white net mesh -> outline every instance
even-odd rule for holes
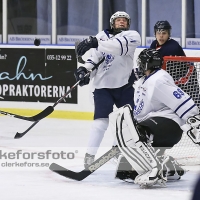
[[[166,56],[168,57],[164,57],[164,67],[163,67],[173,78],[176,84],[183,90],[190,95],[195,102],[198,107],[200,108],[200,96],[199,92],[200,82],[200,58],[186,57],[172,57]],[[171,149],[167,150],[166,154],[168,154],[177,159],[178,162],[183,165],[195,165],[200,164],[200,146],[196,144],[193,143],[186,133],[184,133],[180,142]]]

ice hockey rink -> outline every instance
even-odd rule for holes
[[[106,199],[113,200],[119,199],[156,200],[190,200],[192,195],[195,183],[200,173],[200,166],[187,166],[184,168],[190,171],[178,181],[174,182],[168,182],[166,187],[156,186],[150,189],[140,189],[136,184],[124,182],[114,178],[115,170],[115,165],[112,160],[107,163],[88,177],[80,182],[68,179],[50,171],[47,165],[53,162],[60,164],[64,167],[77,172],[83,170],[83,158],[85,153],[91,121],[77,120],[71,120],[47,118],[43,119],[21,139],[13,139],[16,132],[23,132],[30,126],[32,122],[25,121],[1,115],[0,120],[1,127],[0,136],[1,164],[0,169],[0,198],[3,200],[63,200],[85,200],[92,199],[99,200]],[[99,157],[112,146],[113,137],[108,130],[96,157]],[[47,152],[48,149],[50,153],[48,159],[39,160],[37,156],[42,152]],[[66,153],[68,159],[59,159],[59,153],[61,150],[68,153]],[[29,166],[35,163],[47,163],[44,167]],[[26,161],[26,166],[19,166],[20,162],[23,165]],[[33,159],[29,157],[31,155],[35,155]],[[17,157],[17,151],[21,153]],[[9,167],[10,164],[14,166]],[[35,154],[30,153],[37,152]]]

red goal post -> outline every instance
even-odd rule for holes
[[[190,95],[198,107],[200,108],[200,57],[170,56],[167,56],[163,57],[163,61],[164,60],[162,68],[168,72],[173,78],[176,84],[184,91]],[[193,143],[188,136],[184,133],[180,142],[171,149],[167,150],[166,154],[168,154],[176,158],[179,163],[185,165],[193,165],[200,164],[200,146]]]

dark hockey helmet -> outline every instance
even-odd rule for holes
[[[145,71],[150,70],[152,71],[156,69],[160,69],[161,68],[163,63],[163,59],[161,55],[158,50],[152,49],[144,49],[139,55],[137,61],[137,62],[139,73],[145,74]]]
[[[167,20],[163,21],[157,21],[155,25],[154,26],[154,33],[155,35],[157,30],[158,31],[167,30],[170,36],[171,34],[171,30],[172,28],[170,24]]]
[[[131,18],[130,17],[126,12],[122,11],[118,11],[112,15],[110,19],[110,25],[111,29],[112,29],[117,32],[119,33],[120,32],[123,30],[129,30],[131,22]],[[126,18],[128,22],[128,25],[126,29],[115,29],[114,24],[114,22],[116,18],[121,18],[119,17]]]

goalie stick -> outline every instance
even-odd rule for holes
[[[86,168],[83,170],[79,172],[75,172],[67,169],[55,163],[52,163],[49,168],[52,171],[59,174],[60,175],[65,177],[71,179],[78,181],[81,181],[90,175],[99,168],[116,155],[120,153],[120,150],[117,148],[119,147],[113,147],[103,155],[91,164]]]
[[[0,110],[0,114],[5,115],[7,116],[16,118],[28,121],[36,121],[41,120],[41,119],[46,117],[53,112],[53,108],[50,106],[48,106],[48,107],[39,113],[33,116],[29,117],[19,115],[15,114]]]
[[[73,90],[74,90],[81,80],[80,80],[74,84],[62,97],[55,102],[53,106],[49,106],[44,110],[42,111],[43,115],[44,113],[46,114],[47,109],[50,110],[50,109],[52,110],[51,113],[54,111],[54,107],[59,103],[65,99],[72,91]],[[42,118],[38,120],[33,123],[28,129],[21,133],[17,132],[14,138],[14,139],[18,139],[22,137],[31,129],[39,122]],[[97,69],[97,68],[105,59],[105,57],[103,57],[97,64],[93,63],[91,63],[95,66],[89,71],[88,71],[87,75],[86,73],[84,77],[88,76],[93,70]]]

